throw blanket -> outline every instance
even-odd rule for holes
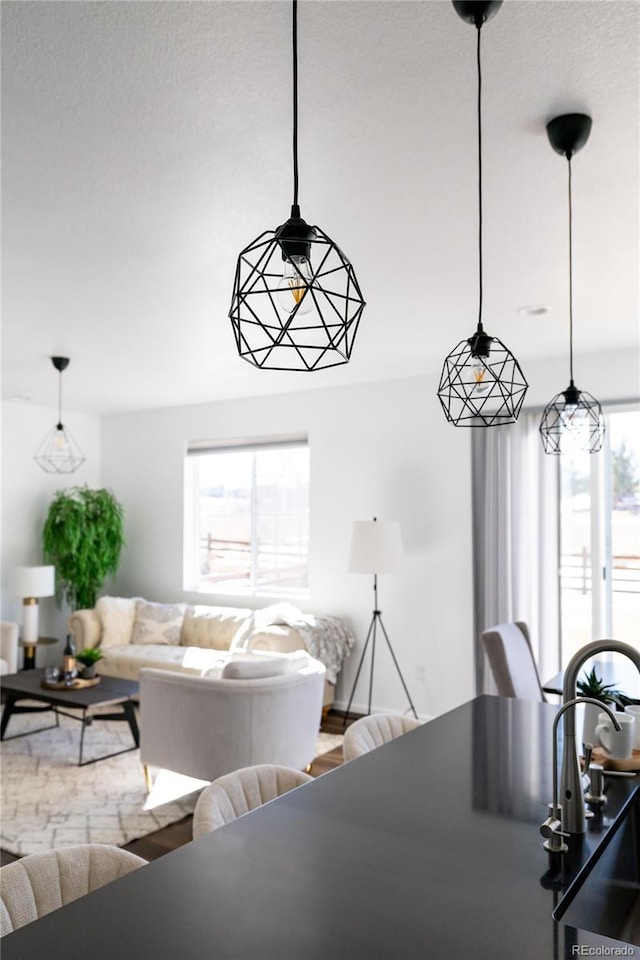
[[[355,638],[346,623],[341,618],[330,616],[318,616],[304,613],[291,604],[282,603],[273,605],[255,612],[252,632],[258,632],[272,625],[282,625],[291,627],[299,633],[310,655],[325,665],[327,680],[336,684],[338,674],[346,657],[350,654],[355,642]]]

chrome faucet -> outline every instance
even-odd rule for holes
[[[589,697],[576,697],[563,704],[557,712],[553,725],[553,801],[548,806],[549,815],[540,827],[540,833],[546,839],[543,845],[549,852],[564,853],[569,849],[563,839],[570,837],[567,829],[563,829],[566,825],[563,806],[559,801],[558,790],[557,729],[561,716],[570,709],[581,703],[590,703],[602,708],[610,717],[616,730],[620,730],[620,725],[611,710],[604,704],[599,701]],[[565,736],[563,762],[567,751],[566,734],[568,717],[565,721]],[[584,802],[582,798],[582,789],[577,794],[578,800],[582,805],[584,819]],[[570,715],[575,718],[575,713],[571,709]]]
[[[560,801],[563,813],[563,827],[569,833],[581,834],[585,832],[585,810],[582,793],[582,785],[575,726],[575,711],[569,710],[565,719],[564,730],[564,744],[560,790]],[[614,652],[626,655],[636,666],[640,674],[640,652],[628,644],[613,640],[598,640],[586,645],[575,654],[566,668],[563,689],[563,710],[576,696],[576,685],[581,668],[590,657],[602,652]],[[611,715],[611,711],[603,704],[598,704],[603,710]]]

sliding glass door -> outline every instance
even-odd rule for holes
[[[593,639],[613,638],[637,645],[640,619],[640,410],[618,409],[607,413],[607,434],[603,450],[597,456],[585,454],[560,458],[560,593],[562,646],[561,659],[564,664],[576,650]]]

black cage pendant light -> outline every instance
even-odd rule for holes
[[[84,462],[85,458],[69,430],[63,425],[61,409],[62,403],[62,373],[70,363],[69,358],[65,357],[53,356],[51,360],[55,369],[59,372],[58,405],[58,422],[49,431],[35,454],[34,459],[42,469],[49,473],[71,474]]]
[[[570,378],[569,386],[551,400],[544,411],[539,429],[545,453],[555,455],[583,452],[596,453],[602,448],[605,434],[605,422],[600,404],[590,393],[578,390],[574,383],[573,360],[573,312],[572,173],[571,160],[573,155],[585,145],[590,134],[592,119],[585,114],[565,114],[557,117],[549,122],[546,128],[549,140],[554,150],[567,158],[568,165],[569,307],[569,356]]]
[[[475,26],[477,31],[477,78],[479,236],[479,303],[477,328],[472,336],[460,342],[445,359],[439,383],[438,395],[447,420],[457,426],[486,427],[515,422],[519,414],[528,386],[517,360],[500,340],[485,333],[482,320],[483,300],[483,240],[481,96],[482,90],[481,57],[481,28],[500,8],[503,0],[453,0],[454,9],[464,21]]]
[[[290,219],[274,230],[266,231],[241,251],[237,263],[230,315],[239,356],[261,369],[304,371],[313,371],[349,362],[361,314],[365,304],[352,265],[337,245],[318,226],[310,226],[302,219],[298,202],[298,131],[297,0],[293,0],[293,200]]]

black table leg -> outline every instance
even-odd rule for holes
[[[4,707],[0,724],[0,740],[3,740],[7,725],[13,710],[13,708],[17,698],[7,694],[7,699]]]
[[[128,722],[136,747],[139,747],[139,730],[135,713],[133,702],[130,700],[123,703],[123,711]]]
[[[133,751],[139,747],[139,730],[135,713],[133,702],[129,700],[122,703],[122,713],[100,713],[93,716],[89,713],[87,708],[83,709],[82,717],[77,717],[60,711],[64,715],[81,722],[81,728],[78,766],[83,766],[124,753]],[[109,720],[122,721],[127,720],[134,740],[134,746],[89,760],[83,761],[84,738],[85,728],[93,723],[94,719],[102,721]]]
[[[28,699],[26,695],[19,695],[7,694],[7,696],[0,723],[0,740],[5,740],[5,733],[10,717],[15,714],[19,714],[49,712],[53,711],[56,719],[56,723],[51,725],[11,736],[6,738],[8,740],[50,729],[59,725],[59,718],[54,705],[48,705],[40,707],[34,706],[16,706],[17,701],[21,699]]]
[[[91,724],[91,717],[88,717],[86,709],[83,709],[81,719],[80,717],[81,729],[79,747],[79,757],[78,766],[83,766],[83,751],[85,727]]]

